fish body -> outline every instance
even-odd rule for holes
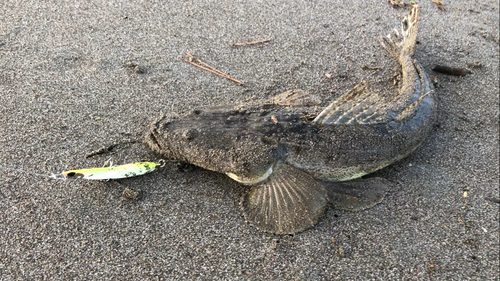
[[[362,82],[324,108],[319,107],[320,102],[313,94],[300,90],[288,91],[268,100],[236,105],[229,105],[195,110],[182,118],[159,117],[151,126],[146,141],[150,148],[167,158],[181,160],[214,171],[225,174],[243,184],[253,186],[243,198],[242,207],[247,219],[262,230],[278,234],[295,233],[314,225],[324,210],[328,198],[326,189],[333,182],[352,180],[380,169],[405,157],[419,146],[431,130],[435,116],[435,105],[429,80],[413,57],[417,31],[419,7],[415,6],[403,22],[402,35],[394,34],[382,40],[382,45],[402,67],[402,82],[390,101],[384,101],[376,93],[370,92],[368,83]]]

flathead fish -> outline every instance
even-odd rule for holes
[[[378,179],[354,180],[383,168],[407,156],[421,144],[432,128],[435,117],[435,104],[429,80],[414,56],[419,17],[419,6],[414,6],[409,14],[402,22],[402,35],[396,32],[380,40],[382,45],[401,66],[402,76],[399,86],[389,101],[381,99],[378,94],[370,91],[368,83],[362,82],[338,98],[325,108],[318,110],[319,99],[306,91],[298,90],[289,91],[265,101],[195,110],[181,118],[160,117],[151,126],[146,141],[150,148],[164,157],[184,161],[206,169],[222,173],[243,184],[251,186],[247,194],[243,196],[241,204],[246,219],[263,231],[279,234],[292,234],[313,226],[323,213],[328,201],[328,189],[336,186],[338,193],[345,193],[329,199],[337,206],[357,210],[372,206],[382,200],[385,181]],[[351,193],[360,193],[362,198],[357,201],[348,201]]]

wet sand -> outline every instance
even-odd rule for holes
[[[244,221],[238,202],[246,189],[225,176],[193,167],[180,168],[173,164],[146,176],[117,181],[57,181],[37,175],[84,167],[102,166],[110,157],[115,164],[159,159],[141,143],[150,123],[161,114],[176,115],[196,107],[268,97],[297,88],[317,93],[326,104],[364,79],[384,95],[393,91],[394,63],[375,39],[391,32],[407,12],[407,8],[394,8],[384,1],[279,1],[274,3],[238,1],[164,3],[160,0],[124,4],[119,1],[32,2],[2,1],[0,9],[0,280],[66,279],[141,279],[358,280],[495,280],[499,278],[499,176],[499,1],[446,1],[443,12],[429,0],[421,3],[421,18],[416,57],[430,77],[437,79],[436,96],[439,114],[437,125],[422,146],[407,158],[375,174],[395,183],[383,202],[372,209],[354,213],[329,208],[315,227],[293,236],[278,236],[262,233]],[[179,60],[186,51],[245,83],[245,87]],[[474,72],[460,78],[431,71],[437,64],[464,68],[469,64]],[[110,153],[84,158],[92,150],[130,140],[139,142],[116,146]],[[123,198],[125,188],[141,192],[140,200]],[[233,48],[232,43],[271,39],[270,42]]]

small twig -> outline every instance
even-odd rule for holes
[[[222,72],[217,70],[218,69],[214,69],[207,67],[206,67],[200,64],[197,64],[191,61],[184,58],[180,58],[184,61],[188,63],[198,67],[205,70],[213,73],[217,75],[235,82],[241,85],[245,85],[242,82],[236,79],[231,77],[225,73]]]
[[[498,198],[489,197],[485,197],[484,199],[494,203],[500,204],[500,199]]]
[[[201,65],[202,65],[214,71],[214,72],[219,74],[227,78],[230,76],[225,73],[206,63],[202,61],[198,58],[197,58],[193,55],[188,52],[186,52],[186,56],[187,55],[192,59],[194,60]]]
[[[236,47],[239,46],[253,45],[263,43],[269,42],[273,40],[274,39],[263,39],[265,40],[260,40],[248,42],[234,43],[230,46]]]
[[[407,4],[402,1],[398,0],[387,0],[387,2],[394,6],[397,6],[401,8],[402,7],[406,6]]]
[[[106,153],[111,151],[113,147],[114,146],[104,147],[104,146],[100,148],[91,152],[87,153],[85,156],[85,158],[89,158],[97,155]]]
[[[473,72],[469,69],[465,68],[458,68],[441,65],[436,65],[433,69],[433,71],[450,75],[459,76],[464,76],[467,74],[469,74]]]
[[[105,146],[101,147],[98,149],[90,152],[85,155],[85,158],[90,158],[94,156],[108,153],[113,151],[114,148],[119,146],[121,145],[137,143],[139,141],[135,140],[126,140],[121,142],[112,144],[106,147]]]
[[[382,68],[377,66],[362,65],[361,68],[365,70],[379,70]]]
[[[205,70],[227,79],[237,83],[245,87],[244,83],[232,77],[225,73],[206,63],[195,57],[191,54],[187,52],[186,53],[192,60],[188,60],[188,59],[181,57],[181,60]],[[196,63],[192,61],[193,59],[194,60],[199,63]]]
[[[216,71],[210,68],[203,66],[199,64],[197,64],[191,61],[181,57],[181,60],[205,70],[211,72],[220,76],[223,76],[224,78],[228,78],[227,77],[219,72]]]
[[[276,105],[286,107],[290,107],[290,104],[288,103],[281,102],[277,102]]]

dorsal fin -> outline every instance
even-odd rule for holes
[[[271,98],[270,101],[273,104],[284,106],[299,107],[306,107],[313,106],[317,105],[321,103],[321,101],[318,96],[310,93],[310,92],[298,89],[293,89],[295,90],[290,90],[279,94]]]
[[[333,124],[356,124],[354,123],[365,124],[380,123],[385,121],[386,109],[384,103],[382,103],[378,94],[370,91],[370,86],[367,82],[363,81],[345,93],[333,102],[320,113],[313,121],[313,123],[330,125]]]

